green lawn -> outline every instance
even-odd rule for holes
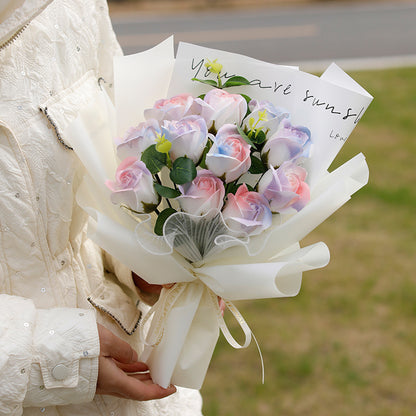
[[[332,259],[326,269],[305,273],[301,292],[296,298],[242,302],[237,304],[259,341],[264,357],[266,372],[265,385],[261,384],[260,360],[254,342],[247,350],[235,350],[227,344],[221,335],[202,390],[205,416],[225,415],[322,416],[405,416],[416,415],[416,259],[416,68],[352,73],[350,74],[376,98],[336,159],[336,166],[360,152],[365,153],[370,169],[370,182],[333,216],[308,236],[303,245],[323,241],[330,247]]]

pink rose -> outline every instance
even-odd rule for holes
[[[157,121],[153,119],[151,119],[141,123],[136,127],[129,129],[126,135],[118,145],[117,148],[117,154],[120,160],[123,160],[128,157],[136,157],[140,159],[143,152],[150,146],[156,143],[156,139],[162,132]]]
[[[226,91],[219,89],[212,89],[205,95],[204,100],[196,99],[196,100],[201,106],[201,111],[200,115],[204,118],[209,129],[213,125],[217,130],[226,124],[235,124],[240,125],[247,111],[247,102],[241,95],[235,94],[231,94]]]
[[[199,170],[196,177],[193,181],[182,186],[178,186],[182,194],[177,199],[183,211],[195,215],[203,215],[212,209],[216,209],[221,210],[225,194],[223,182],[211,172],[208,170]]]
[[[305,127],[299,126],[292,126],[288,120],[285,120],[274,135],[268,139],[261,153],[262,159],[267,165],[271,165],[275,168],[279,167],[284,161],[291,161],[301,157],[308,157],[309,155],[311,143],[310,137],[311,137],[310,131]]]
[[[196,105],[194,98],[188,94],[182,94],[174,96],[168,99],[161,99],[157,101],[151,109],[147,109],[144,111],[144,115],[147,120],[153,118],[161,122],[164,120],[178,120],[188,115],[198,114],[199,110],[199,105]]]
[[[166,138],[173,144],[169,152],[170,156],[173,161],[180,157],[186,156],[194,161],[194,163],[198,163],[201,157],[208,139],[208,130],[204,119],[199,116],[189,116],[177,121],[164,121],[162,129]]]
[[[231,193],[227,195],[227,201],[222,212],[223,217],[228,227],[232,230],[243,235],[256,235],[271,226],[272,220],[272,214],[267,201],[263,196],[258,193],[253,191],[248,191],[247,185],[241,184],[235,195],[231,194]]]
[[[236,126],[231,124],[226,124],[220,128],[215,138],[212,146],[206,156],[206,165],[215,175],[221,178],[227,183],[231,182],[237,179],[249,169],[251,165],[250,152],[250,146],[239,134]]]
[[[276,170],[272,167],[267,171],[261,179],[258,185],[258,190],[269,202],[272,212],[278,212],[282,213],[290,211],[290,209],[300,210],[310,201],[310,193],[309,186],[304,182],[306,178],[307,174],[305,169],[291,162],[285,162]]]
[[[134,157],[128,157],[121,162],[116,171],[115,177],[115,181],[106,180],[106,186],[112,191],[111,200],[114,204],[124,204],[133,210],[142,213],[152,212],[156,208],[160,201],[158,196],[154,190],[152,175],[143,162]]]

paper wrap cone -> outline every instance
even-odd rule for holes
[[[247,347],[251,339],[251,330],[230,301],[294,296],[300,291],[302,272],[326,266],[329,260],[329,250],[323,242],[300,248],[299,241],[350,199],[351,195],[368,182],[368,168],[364,157],[361,153],[333,172],[328,174],[327,169],[356,123],[352,116],[342,120],[347,114],[364,113],[372,98],[336,66],[332,66],[321,79],[295,69],[263,63],[249,58],[185,44],[179,47],[176,63],[173,56],[173,42],[171,38],[151,50],[133,56],[117,58],[115,62],[115,109],[104,91],[98,90],[91,105],[81,110],[78,118],[68,126],[65,134],[88,172],[78,192],[77,200],[90,216],[89,236],[99,245],[151,284],[177,283],[172,289],[163,289],[159,300],[144,320],[143,325],[149,324],[149,330],[143,341],[147,344],[142,359],[148,363],[153,380],[163,387],[173,384],[193,388],[201,388],[219,333],[220,328],[233,348]],[[311,200],[303,210],[289,217],[274,216],[273,225],[263,233],[244,242],[223,240],[223,250],[195,267],[175,251],[150,252],[138,239],[138,224],[125,212],[110,202],[110,193],[103,183],[108,179],[112,179],[118,163],[113,139],[122,135],[126,129],[139,123],[144,109],[152,107],[155,100],[177,93],[187,92],[197,95],[207,90],[204,85],[189,81],[194,76],[201,60],[218,58],[229,69],[253,81],[253,91],[249,86],[242,88],[253,97],[275,101],[277,97],[283,101],[279,106],[288,109],[297,122],[311,129],[314,140],[314,151],[310,166],[311,172]],[[217,296],[222,297],[238,321],[245,335],[243,345],[238,345],[229,332],[220,313]],[[309,99],[307,91],[327,104],[321,106]],[[279,84],[292,85],[284,96]],[[332,138],[331,133],[335,128],[342,140]],[[259,88],[259,83],[274,88]],[[112,129],[117,119],[117,133]]]

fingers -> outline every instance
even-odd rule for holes
[[[177,390],[173,385],[165,389],[154,383],[151,378],[146,364],[137,361],[138,359],[137,353],[132,349],[130,345],[116,336],[110,331],[98,324],[98,329],[100,341],[100,347],[99,366],[96,393],[142,401],[158,399],[171,395]]]
[[[176,283],[172,283],[171,284],[167,284],[161,285],[164,287],[162,288],[168,289],[172,288],[175,284]]]
[[[140,362],[124,363],[122,363],[115,360],[114,359],[115,365],[123,371],[129,373],[141,372],[145,372],[148,371],[148,366],[144,363]]]
[[[132,271],[132,275],[135,286],[142,292],[153,294],[160,294],[162,287],[161,285],[153,284],[149,283],[133,272]]]
[[[126,398],[136,400],[145,401],[164,398],[176,392],[176,388],[174,386],[170,386],[166,389],[156,384],[151,380],[150,376],[146,379],[142,381],[142,375],[137,375],[127,376],[127,374],[122,385],[121,383]]]
[[[158,399],[168,396],[174,393],[177,389],[173,386],[165,389],[154,383],[151,378],[149,373],[137,374],[128,375],[119,368],[117,366],[114,361],[109,358],[101,357],[100,360],[100,372],[102,372],[103,377],[99,377],[99,383],[97,383],[97,394],[108,394],[133,400],[144,401]]]
[[[224,312],[226,308],[226,306],[225,302],[222,298],[218,297],[218,300],[219,306],[222,316],[224,316]]]

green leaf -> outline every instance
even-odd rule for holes
[[[201,98],[199,99],[204,100],[206,94],[202,94],[200,95],[196,98]]]
[[[246,134],[243,129],[239,126],[236,126],[239,134],[248,144],[254,148],[256,148],[254,144]]]
[[[255,174],[261,174],[266,172],[267,171],[267,167],[266,166],[260,159],[255,156],[251,155],[251,165],[249,171],[250,173]]]
[[[240,95],[244,98],[247,103],[247,110],[245,115],[244,118],[247,118],[251,113],[249,106],[250,101],[252,100],[251,97],[247,96],[248,95],[242,94],[240,92]]]
[[[208,80],[203,80],[196,78],[192,78],[192,81],[197,81],[202,83],[205,84],[216,87],[218,86],[217,82],[213,80],[207,79]]]
[[[146,166],[152,174],[158,173],[167,163],[167,154],[156,151],[156,145],[152,145],[145,150],[142,155],[141,159],[146,165]]]
[[[164,186],[156,182],[154,182],[154,187],[157,193],[162,197],[173,199],[181,195],[181,192],[178,190]]]
[[[252,99],[252,98],[244,94],[240,94],[246,101],[248,105],[249,103]]]
[[[253,130],[248,133],[249,138],[255,143],[257,144],[261,144],[265,142],[266,140],[266,135],[263,130],[261,130],[253,131]]]
[[[173,164],[172,169],[170,173],[170,179],[176,184],[181,185],[192,181],[197,175],[196,168],[194,162],[190,159],[186,157],[177,158]]]
[[[234,86],[249,85],[250,83],[247,79],[241,76],[235,76],[230,78],[223,84],[223,88],[234,87]]]
[[[246,184],[248,191],[253,192],[251,191],[255,191],[255,189],[250,185],[246,183]]]
[[[173,214],[177,212],[175,209],[171,208],[167,208],[160,212],[155,223],[154,230],[155,234],[162,236],[163,234],[163,228],[164,224],[169,217]]]
[[[208,139],[200,160],[199,165],[202,169],[207,169],[206,162],[206,156],[212,146],[213,142],[209,139]]]
[[[234,194],[236,193],[238,189],[241,184],[238,184],[234,182],[230,182],[232,183],[228,183],[225,188],[225,194],[228,195],[230,193]]]

